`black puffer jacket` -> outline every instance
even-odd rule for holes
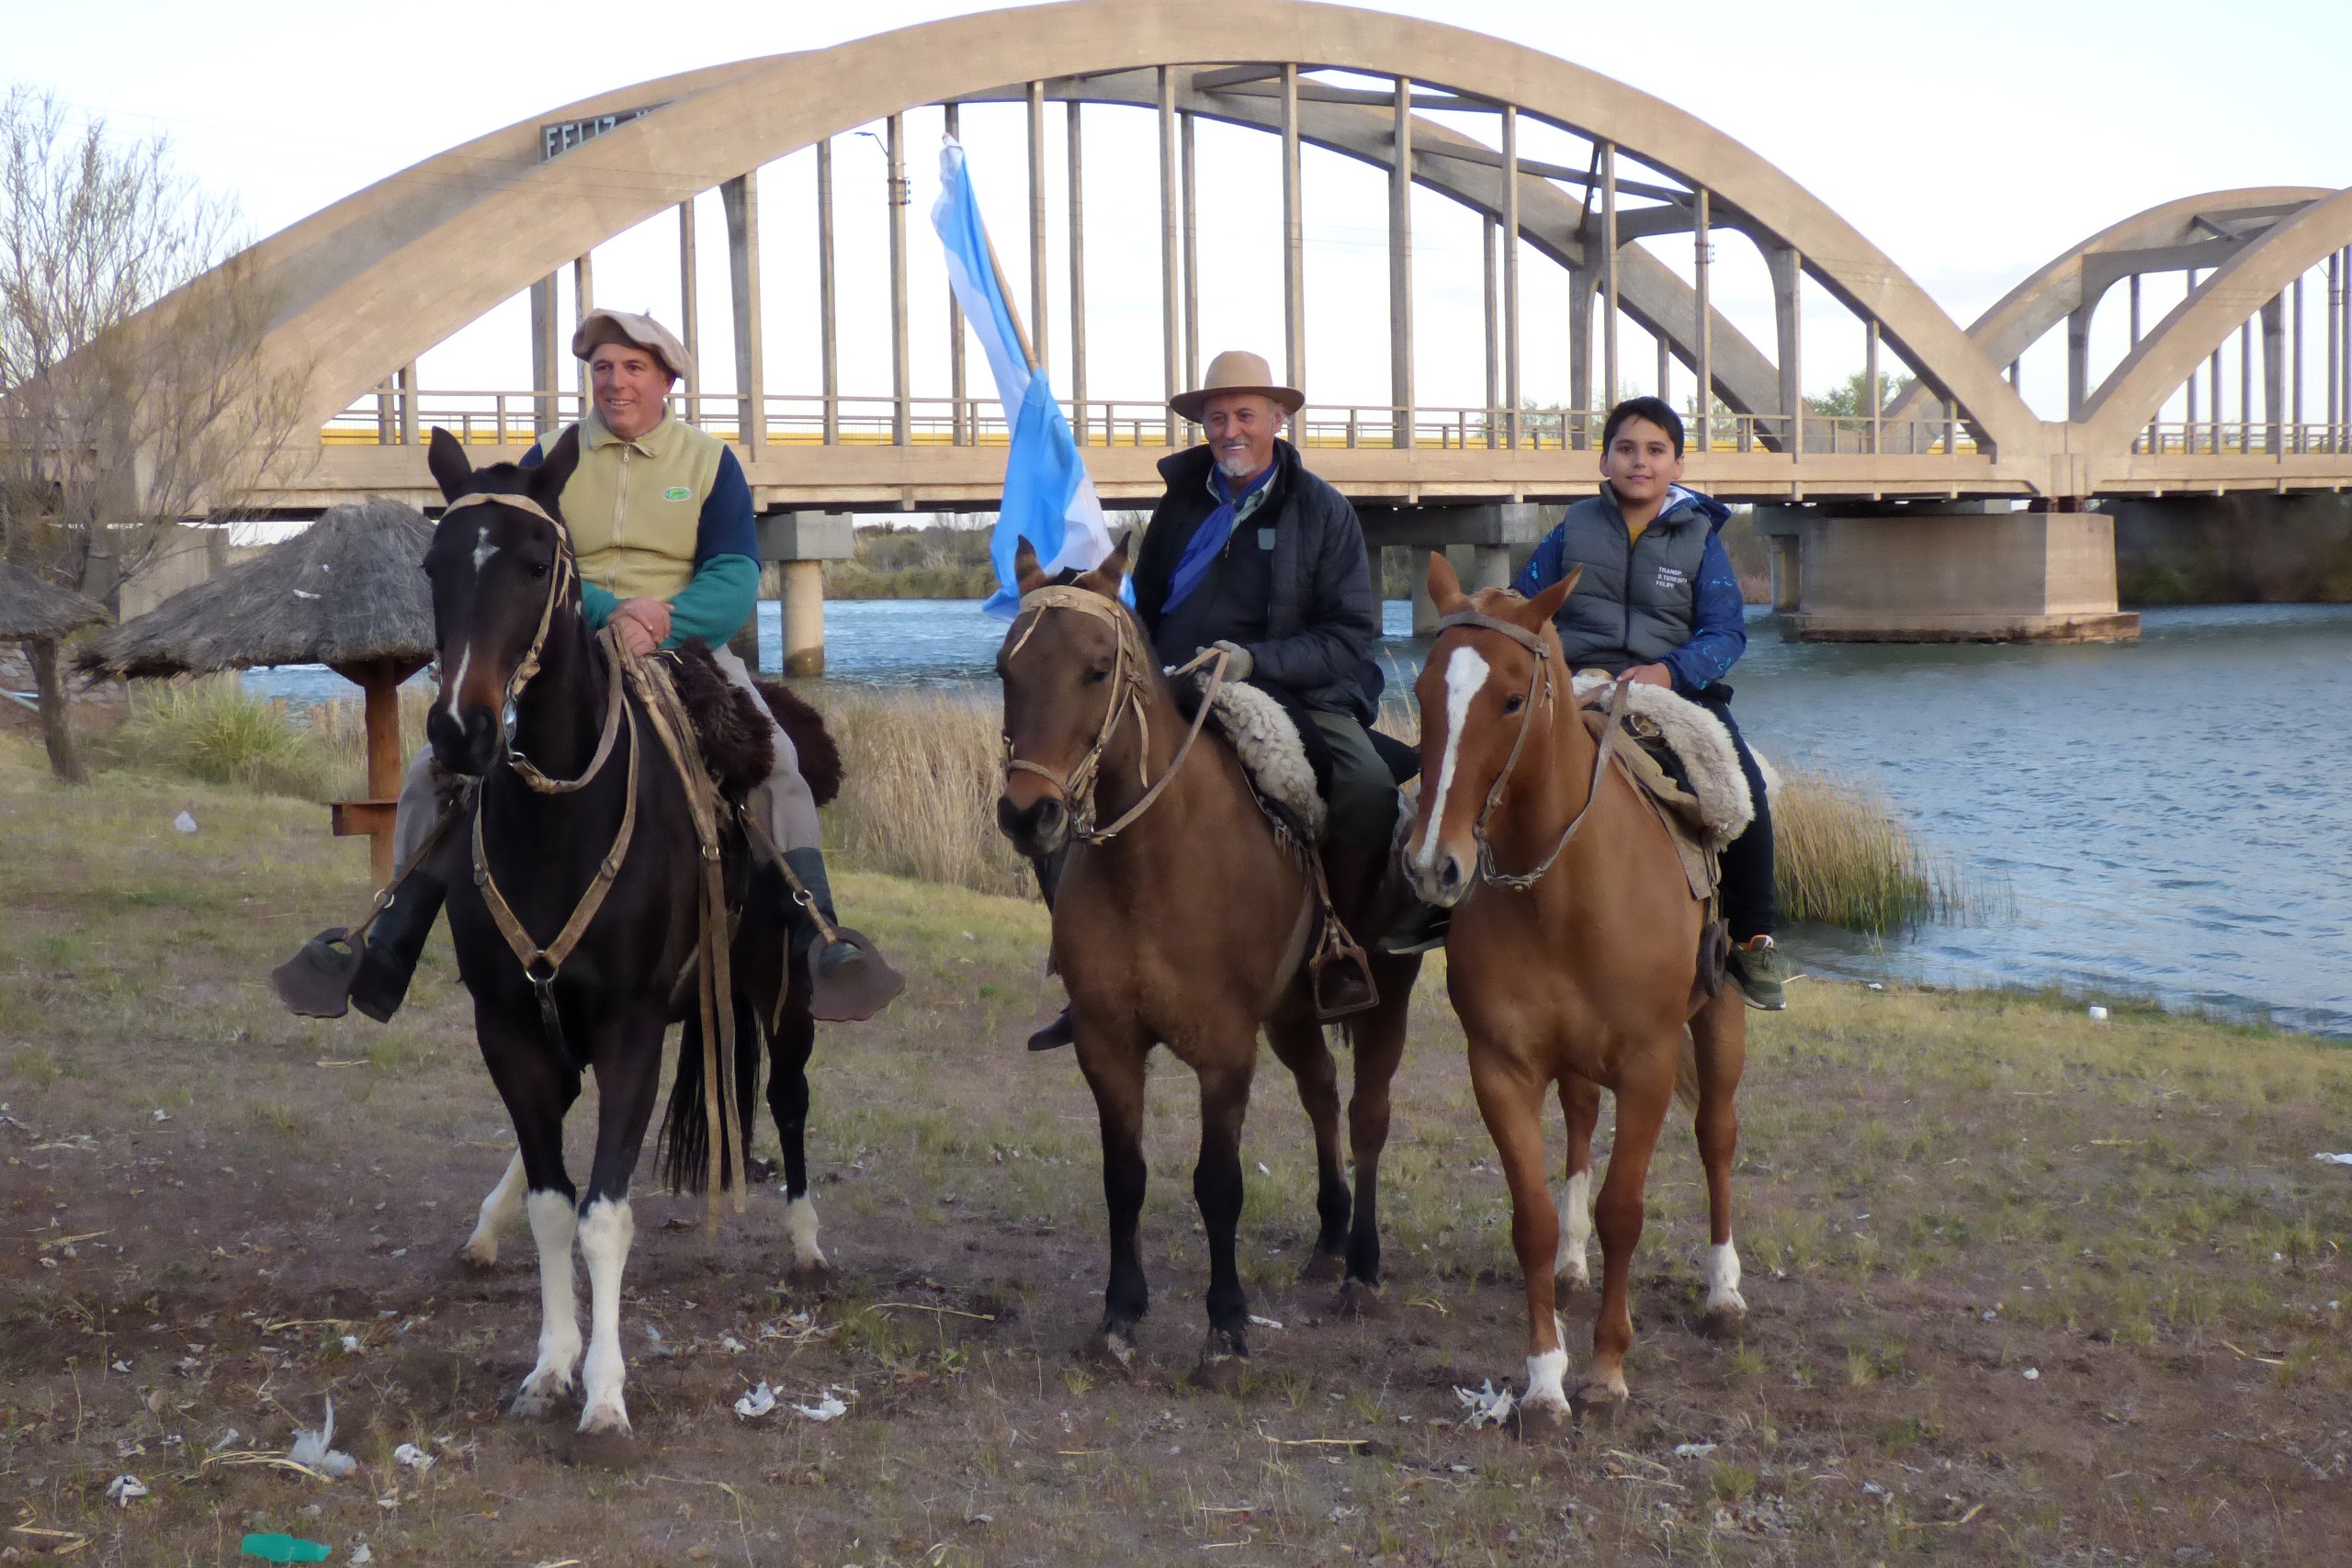
[[[1280,686],[1310,708],[1372,721],[1381,681],[1369,657],[1380,626],[1362,527],[1347,498],[1303,467],[1295,447],[1278,439],[1272,492],[1237,530],[1208,574],[1172,615],[1162,613],[1168,591],[1187,544],[1216,505],[1207,485],[1214,457],[1204,444],[1164,458],[1158,464],[1168,488],[1154,512],[1133,572],[1136,606],[1164,663],[1180,663],[1214,640],[1232,640],[1252,654],[1255,682]],[[1269,531],[1272,541],[1267,560],[1233,563],[1235,551],[1254,549]]]

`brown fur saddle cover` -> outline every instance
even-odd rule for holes
[[[791,739],[801,774],[820,808],[838,797],[844,773],[841,755],[818,710],[780,682],[754,681],[766,712],[724,673],[705,644],[690,639],[670,653],[673,681],[691,721],[705,765],[726,796],[739,801],[769,776],[775,761],[770,719]]]

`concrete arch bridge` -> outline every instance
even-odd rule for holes
[[[1545,521],[1534,508],[1591,492],[1598,409],[1608,388],[1707,388],[1689,463],[1692,484],[1767,508],[1758,518],[1783,539],[1784,595],[1812,636],[2129,636],[2116,607],[2111,531],[2096,497],[2341,489],[2352,481],[2352,326],[2346,307],[2352,191],[2267,186],[2193,196],[2126,220],[2069,249],[1964,329],[1848,221],[1766,161],[1677,107],[1563,61],[1461,28],[1295,0],[1093,0],[960,17],[820,50],[716,66],[593,96],[450,149],[267,239],[251,255],[282,303],[268,352],[310,368],[319,446],[291,455],[263,502],[290,512],[365,491],[433,501],[417,437],[436,423],[511,452],[577,412],[579,389],[560,348],[593,288],[595,247],[671,211],[678,213],[683,333],[707,368],[679,411],[737,444],[763,512],[798,515],[772,532],[777,554],[803,559],[840,548],[842,532],[809,513],[989,508],[1001,481],[1002,425],[951,310],[948,385],[918,388],[911,371],[906,168],[911,146],[978,103],[1026,105],[1029,233],[998,234],[1042,343],[1056,291],[1069,288],[1057,378],[1108,504],[1157,495],[1156,459],[1194,434],[1161,405],[1199,367],[1196,124],[1204,119],[1261,131],[1279,143],[1283,367],[1310,396],[1298,430],[1320,470],[1357,500],[1376,544],[1463,543],[1488,576]],[[1114,111],[1157,118],[1159,366],[1159,385],[1109,384],[1087,364],[1081,128]],[[1306,333],[1303,146],[1353,158],[1386,175],[1387,381],[1336,386],[1316,376]],[[1476,213],[1487,235],[1481,311],[1458,326],[1485,336],[1487,388],[1477,406],[1429,406],[1416,397],[1414,186]],[[875,126],[888,159],[889,392],[842,392],[834,265],[833,140]],[[418,385],[418,356],[522,292],[531,297],[531,386],[475,392]],[[1803,397],[1804,278],[1851,314],[1869,371],[1862,406],[1815,413]],[[794,244],[817,243],[814,298],[763,299],[761,254],[781,214],[761,201],[762,167],[813,148],[818,208],[783,219]],[[1770,341],[1753,341],[1716,308],[1714,276],[1724,244],[1754,246],[1775,299]],[[694,197],[723,196],[729,344],[702,333]],[[2066,417],[2042,418],[2018,393],[2016,364],[2031,345],[2063,330],[2070,366]],[[814,385],[769,386],[763,324],[813,313],[821,353]],[[1567,342],[1528,344],[1522,298],[1566,284]],[[1569,407],[1526,407],[1523,366],[1568,358]],[[1063,254],[1047,254],[1047,160],[1069,164]],[[1909,378],[1904,394],[1877,407],[1880,369]]]

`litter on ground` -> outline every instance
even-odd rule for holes
[[[849,1406],[830,1389],[813,1404],[796,1404],[791,1406],[795,1413],[808,1419],[820,1422],[830,1422],[846,1414]]]
[[[430,1469],[435,1461],[435,1457],[413,1444],[404,1442],[397,1447],[393,1455],[396,1462],[420,1472]]]
[[[132,1500],[148,1495],[151,1489],[137,1477],[127,1473],[119,1475],[108,1484],[105,1495],[107,1500],[127,1508]]]
[[[331,1448],[334,1427],[334,1406],[331,1397],[325,1401],[324,1417],[321,1429],[313,1430],[298,1428],[289,1457],[331,1480],[351,1475],[357,1468],[357,1463],[350,1455]]]
[[[777,1403],[774,1391],[764,1380],[733,1404],[735,1412],[741,1417],[756,1418],[771,1413]]]
[[[1509,1420],[1516,1405],[1515,1398],[1510,1388],[1496,1392],[1489,1380],[1482,1382],[1481,1390],[1475,1391],[1457,1386],[1453,1393],[1465,1410],[1464,1425],[1473,1427],[1489,1425],[1501,1426]]]

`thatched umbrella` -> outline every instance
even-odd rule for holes
[[[57,660],[58,644],[83,626],[108,622],[113,618],[106,607],[76,592],[55,585],[10,563],[0,562],[0,639],[23,641],[39,689],[47,750],[56,773],[70,782],[82,782],[82,771],[72,743],[64,690]]]
[[[377,884],[390,881],[393,814],[403,769],[400,740],[398,687],[435,656],[435,623],[429,586],[421,568],[433,529],[419,513],[401,503],[373,497],[363,503],[334,506],[305,532],[164,601],[153,610],[94,638],[77,659],[85,669],[130,677],[194,674],[265,665],[322,662],[364,689],[368,741],[368,799],[333,804],[334,833],[371,835]]]

